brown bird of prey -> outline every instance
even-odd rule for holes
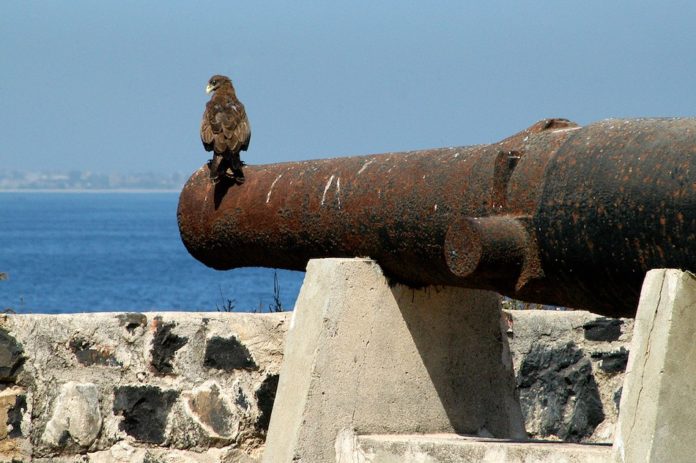
[[[240,158],[240,151],[246,151],[250,141],[251,132],[244,106],[237,98],[230,78],[220,75],[215,75],[209,79],[205,92],[213,94],[204,111],[200,132],[201,139],[206,151],[213,151],[213,157],[208,163],[211,179],[215,184],[224,176],[240,184],[245,181],[242,168],[245,164]]]

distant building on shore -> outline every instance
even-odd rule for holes
[[[62,190],[116,190],[125,189],[162,190],[177,190],[181,189],[186,179],[181,173],[163,174],[150,172],[125,174],[119,173],[105,174],[86,171],[52,172],[31,172],[0,170],[0,190],[35,190],[39,189]]]

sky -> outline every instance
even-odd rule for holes
[[[696,34],[696,2],[617,1],[550,2],[534,1],[354,1],[350,2],[298,1],[234,2],[230,1],[102,2],[73,0],[2,2],[0,6],[0,170],[61,171],[192,173],[208,159],[199,139],[199,125],[206,101],[205,84],[213,73],[230,75],[253,127],[249,151],[242,157],[250,164],[256,164],[496,142],[546,117],[566,117],[582,125],[610,117],[695,116]]]

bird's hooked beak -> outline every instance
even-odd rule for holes
[[[208,85],[207,83],[206,89],[206,93],[209,94],[213,91],[213,86],[209,83]]]

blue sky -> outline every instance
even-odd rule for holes
[[[231,75],[252,124],[251,150],[243,157],[251,164],[494,142],[548,116],[566,117],[583,124],[610,117],[661,116],[693,116],[696,112],[696,29],[696,2],[592,1],[581,2],[459,1],[411,2],[407,1],[301,2],[182,2],[4,1],[0,8],[0,169],[117,172],[192,172],[207,160],[197,132],[206,99],[205,82],[214,73]]]

